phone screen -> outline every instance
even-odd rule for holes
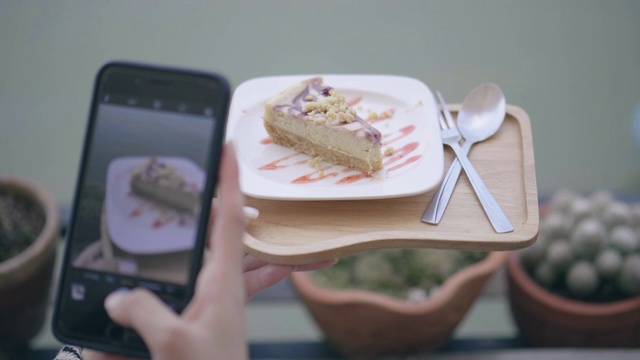
[[[77,188],[72,219],[68,228],[67,245],[53,328],[63,337],[143,349],[144,345],[133,331],[123,329],[111,322],[103,307],[104,297],[120,288],[144,287],[152,291],[178,312],[182,311],[191,296],[192,288],[200,264],[208,220],[210,201],[213,195],[229,99],[228,87],[224,79],[214,76],[135,66],[113,65],[104,68],[98,75]]]

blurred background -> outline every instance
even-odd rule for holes
[[[496,0],[416,1],[152,1],[0,1],[0,172],[31,177],[49,187],[63,208],[71,201],[83,140],[94,76],[103,63],[117,59],[218,71],[226,75],[234,87],[254,77],[289,74],[388,74],[414,77],[426,83],[432,91],[440,90],[448,102],[461,102],[473,87],[488,80],[501,86],[509,103],[523,108],[531,117],[539,192],[542,197],[564,187],[586,192],[603,187],[623,194],[640,192],[640,144],[637,138],[640,94],[640,2],[631,0],[517,1]]]
[[[157,1],[20,1],[0,0],[0,173],[28,177],[46,186],[55,196],[64,213],[72,200],[95,74],[109,60],[124,60],[216,71],[226,75],[234,88],[254,77],[293,74],[384,74],[409,76],[425,82],[432,91],[440,90],[449,103],[461,102],[469,91],[482,82],[496,82],[503,90],[509,104],[519,106],[529,114],[533,132],[538,188],[541,197],[549,196],[560,189],[588,192],[604,188],[623,195],[640,194],[640,1],[570,0],[332,1]],[[281,335],[288,339],[320,337],[299,305],[268,303],[249,307],[249,339],[274,339],[272,322],[287,319],[289,332]],[[483,303],[481,311],[475,311],[457,334],[513,334],[506,305],[504,301]],[[45,328],[44,345],[56,344]]]

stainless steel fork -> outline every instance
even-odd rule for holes
[[[438,112],[441,131],[441,136],[443,143],[451,147],[459,161],[474,189],[478,198],[494,229],[498,233],[506,233],[514,230],[512,225],[480,177],[462,149],[459,143],[462,138],[441,94],[436,92],[442,108],[442,113]],[[442,115],[444,113],[444,120]]]

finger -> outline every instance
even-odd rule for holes
[[[269,263],[263,260],[257,258],[252,255],[248,254],[247,253],[243,259],[243,271],[246,272],[254,270],[264,266],[268,265]]]
[[[247,297],[247,301],[254,297],[258,293],[263,290],[274,285],[284,279],[292,273],[295,267],[288,265],[280,265],[268,264],[254,270],[244,273],[244,280]]]
[[[218,187],[217,191],[218,197],[217,203],[218,211],[214,220],[214,224],[212,236],[209,241],[213,243],[213,256],[218,266],[224,269],[235,268],[240,269],[240,266],[244,252],[242,241],[244,234],[246,224],[246,220],[243,213],[244,200],[239,185],[239,172],[234,148],[232,144],[226,144],[223,151],[220,168],[220,173]]]
[[[242,281],[242,258],[244,254],[243,238],[245,227],[245,219],[242,211],[243,199],[239,185],[239,176],[234,150],[232,144],[226,144],[223,151],[220,167],[220,175],[217,190],[218,197],[216,204],[217,210],[210,238],[209,237],[210,250],[197,279],[195,296],[189,307],[193,309],[190,313],[201,313],[213,301],[218,297],[223,296],[232,297],[244,304],[246,296]]]
[[[121,326],[133,328],[144,340],[150,346],[154,341],[165,338],[163,336],[167,329],[180,323],[179,319],[176,313],[150,291],[142,288],[137,288],[132,290],[118,290],[108,295],[105,300],[104,305],[110,318]]]
[[[334,265],[338,262],[338,258],[315,263],[297,265],[290,265],[295,267],[294,271],[310,271],[324,269],[330,267]],[[263,260],[257,258],[249,254],[246,254],[243,260],[243,270],[246,272],[251,271],[270,264]]]
[[[268,263],[251,255],[247,254],[243,260],[243,266],[247,299],[249,300],[262,290],[274,285],[284,279],[294,271],[309,271],[323,269],[327,268],[337,263],[337,259],[329,260],[321,262],[296,266],[290,265],[277,265]]]
[[[333,260],[328,260],[321,262],[314,263],[301,265],[297,265],[295,271],[310,271],[324,269],[330,267],[334,265],[338,262],[338,259],[331,259]]]
[[[212,228],[213,230],[216,215],[218,212],[217,198],[212,199],[208,224],[207,229],[207,239],[210,239]],[[244,215],[247,222],[250,222],[258,218],[259,214],[259,210],[255,208],[247,206],[243,206],[242,210]],[[208,241],[207,243],[206,250],[209,251],[210,249]]]

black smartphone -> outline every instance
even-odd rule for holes
[[[138,334],[111,321],[104,308],[103,301],[108,294],[121,288],[145,287],[153,292],[177,312],[181,312],[192,296],[195,280],[202,261],[211,203],[215,190],[230,98],[230,87],[227,80],[219,74],[128,63],[114,62],[101,67],[96,79],[70,222],[67,229],[65,250],[52,322],[53,333],[62,342],[133,356],[149,357],[148,350]]]

